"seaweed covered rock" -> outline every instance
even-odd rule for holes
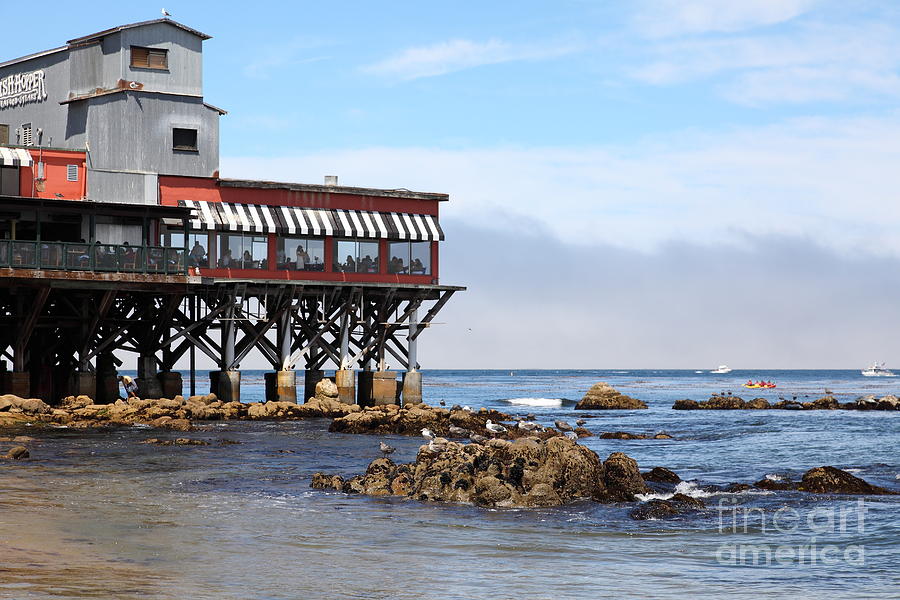
[[[822,466],[807,471],[803,476],[798,488],[801,491],[820,494],[827,493],[864,495],[892,495],[897,493],[874,485],[847,472],[831,466]]]
[[[649,471],[641,474],[644,481],[650,482],[670,484],[678,484],[682,479],[674,472],[663,467],[655,467]]]
[[[598,382],[591,387],[579,403],[575,407],[576,410],[615,409],[623,409],[627,410],[642,409],[648,409],[647,405],[641,400],[630,397],[619,392],[615,388],[604,382]]]
[[[637,463],[622,453],[614,453],[604,462],[592,451],[565,437],[557,436],[545,441],[534,437],[520,438],[513,441],[494,439],[482,444],[462,444],[441,439],[420,448],[414,463],[397,465],[387,458],[379,458],[371,463],[364,474],[347,479],[322,473],[314,474],[311,487],[377,496],[400,496],[417,500],[468,503],[489,507],[529,507],[554,506],[581,499],[609,502],[633,499],[634,494],[647,491],[637,469]]]

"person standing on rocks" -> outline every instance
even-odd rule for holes
[[[126,394],[126,398],[131,397],[137,397],[138,386],[130,376],[125,375],[118,377],[119,381],[121,382]]]

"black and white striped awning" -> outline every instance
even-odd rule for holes
[[[359,238],[376,238],[422,241],[437,241],[445,239],[436,216],[405,213],[388,213],[365,211],[324,209],[179,200],[179,206],[192,208],[191,227],[196,230],[209,230]]]
[[[0,166],[17,167],[27,167],[33,164],[32,158],[30,154],[27,150],[20,148],[14,148],[0,147]]]

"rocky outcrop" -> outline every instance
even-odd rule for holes
[[[590,499],[601,502],[632,500],[635,494],[648,491],[640,477],[636,462],[622,453],[614,453],[604,462],[592,451],[565,437],[557,436],[545,441],[534,437],[521,438],[513,441],[494,439],[482,444],[463,444],[444,440],[436,447],[432,444],[421,446],[414,463],[397,465],[387,458],[379,458],[371,463],[364,474],[346,480],[339,476],[315,473],[310,487],[377,496],[399,496],[422,501],[460,502],[489,507],[531,507],[554,506],[580,499]]]
[[[630,512],[629,515],[632,519],[639,520],[651,520],[670,518],[686,513],[693,512],[703,509],[705,505],[700,499],[678,493],[668,499],[654,499],[642,504]]]
[[[820,494],[830,493],[839,494],[868,495],[894,495],[898,493],[871,484],[845,471],[829,466],[824,466],[809,470],[803,476],[798,488],[801,491]]]
[[[258,420],[284,420],[310,418],[337,418],[360,412],[361,408],[357,405],[344,404],[335,398],[321,397],[311,397],[305,404],[298,404],[290,402],[274,402],[256,403],[248,405],[247,414],[249,419]]]
[[[494,410],[471,411],[454,407],[450,409],[422,404],[402,408],[396,405],[386,405],[371,407],[335,419],[329,428],[331,432],[363,434],[420,436],[423,428],[428,429],[438,436],[460,439],[474,435],[490,438],[515,439],[523,437],[537,437],[543,439],[562,436],[562,432],[538,426],[530,430],[513,423],[510,415]],[[501,425],[506,431],[496,432],[489,431],[486,426],[488,420]]]
[[[793,399],[789,400],[785,399],[773,404],[763,398],[755,398],[746,402],[738,396],[728,395],[714,395],[705,401],[697,401],[688,399],[678,400],[673,404],[672,408],[678,410],[696,410],[700,409],[721,410],[753,409],[762,410],[766,409],[801,410],[900,410],[900,401],[894,396],[888,395],[879,399],[874,397],[863,397],[854,402],[841,403],[830,394],[810,402],[800,402]]]
[[[339,396],[338,388],[334,381],[328,378],[324,378],[317,383],[315,389],[315,394],[314,398],[320,400],[337,400]]]
[[[670,484],[674,485],[680,482],[681,478],[674,472],[663,467],[655,467],[649,471],[641,474],[644,481],[657,483]]]
[[[576,410],[587,410],[624,409],[628,410],[639,409],[648,409],[647,405],[642,401],[620,393],[607,383],[603,382],[599,382],[591,387],[582,399],[575,407]]]
[[[206,446],[210,445],[209,442],[203,440],[187,438],[177,438],[173,440],[169,439],[149,438],[142,441],[143,444],[148,444],[166,446]]]
[[[12,460],[18,460],[25,459],[30,457],[30,452],[26,447],[22,446],[15,446],[9,450],[6,454],[4,458]]]
[[[672,436],[666,433],[662,432],[653,435],[645,434],[639,434],[620,431],[615,432],[602,432],[599,437],[602,439],[638,440],[649,439],[673,439]]]
[[[41,400],[36,398],[23,398],[10,394],[0,395],[0,411],[16,412],[32,416],[48,414],[52,412],[52,408],[47,404]]]

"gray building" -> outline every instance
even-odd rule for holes
[[[68,41],[64,46],[0,63],[0,144],[80,150],[87,152],[87,197],[94,201],[157,204],[159,174],[210,177],[217,175],[219,158],[218,118],[225,112],[204,102],[202,84],[202,44],[209,36],[166,18],[117,27]]]

